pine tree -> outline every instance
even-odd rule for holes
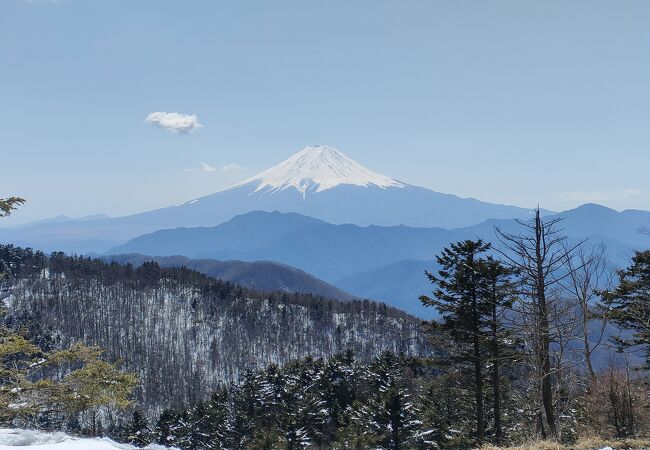
[[[13,210],[15,210],[18,205],[25,203],[25,200],[19,197],[11,197],[4,199],[0,199],[0,217],[9,216]]]
[[[149,428],[149,424],[141,409],[135,409],[132,414],[131,421],[127,424],[125,432],[125,441],[137,447],[143,447],[147,445],[151,442],[151,432]]]
[[[416,407],[404,385],[402,370],[398,357],[391,352],[384,352],[375,360],[366,373],[365,379],[371,389],[369,399],[356,413],[354,419],[361,427],[371,443],[379,449],[396,450],[412,448],[420,437],[419,433],[421,422],[417,417]]]
[[[325,413],[320,432],[325,442],[330,442],[336,439],[337,431],[350,423],[350,408],[355,401],[358,381],[358,369],[355,365],[353,353],[349,351],[342,354],[338,354],[323,364],[321,375],[317,376],[316,387],[322,408]]]
[[[502,443],[504,438],[502,400],[504,393],[502,387],[503,383],[503,368],[512,366],[518,352],[518,343],[511,326],[507,327],[507,315],[516,299],[517,287],[513,279],[516,271],[504,265],[499,260],[489,257],[481,262],[480,268],[483,279],[481,297],[488,304],[487,313],[487,318],[484,319],[487,326],[487,343],[489,347],[489,362],[492,403],[493,429],[493,443],[498,446]]]
[[[180,427],[180,414],[170,409],[167,409],[162,412],[157,421],[154,430],[155,440],[158,444],[171,447],[176,446],[178,439],[178,434]]]
[[[211,419],[206,402],[200,401],[195,404],[182,414],[179,422],[178,437],[176,441],[176,445],[185,450],[210,450],[218,448],[214,441],[213,430]]]
[[[273,423],[283,440],[287,450],[294,450],[307,447],[316,436],[318,427],[322,423],[321,404],[320,400],[313,392],[315,373],[312,360],[308,359],[288,366],[282,371],[273,365],[266,371],[262,391],[272,411]]]
[[[472,432],[475,427],[473,419],[473,405],[465,400],[463,382],[463,377],[456,372],[440,374],[427,383],[419,396],[418,407],[419,415],[422,425],[420,434],[422,442],[425,446],[444,449],[458,449],[471,448],[473,441]]]
[[[650,251],[636,252],[629,267],[618,272],[618,284],[613,290],[602,293],[604,305],[606,309],[607,317],[622,328],[632,331],[633,335],[630,339],[617,338],[617,343],[621,349],[641,349],[645,352],[646,368],[650,368],[650,310]]]
[[[209,426],[206,431],[210,436],[211,448],[218,449],[231,449],[230,443],[232,431],[228,413],[230,407],[228,390],[223,386],[212,393],[211,397],[206,403],[206,413]]]
[[[132,405],[131,395],[137,384],[137,378],[134,374],[122,372],[115,364],[99,359],[103,351],[97,347],[89,347],[78,342],[68,349],[50,354],[48,363],[66,367],[82,366],[69,372],[60,382],[61,390],[57,400],[61,402],[68,412],[81,415],[85,420],[88,433],[93,436],[97,436],[97,429],[101,421],[102,409],[109,408],[124,409]]]
[[[485,368],[488,357],[485,352],[486,320],[490,309],[489,304],[483,296],[485,281],[482,275],[482,262],[481,255],[490,249],[490,245],[480,240],[474,241],[468,240],[453,244],[443,250],[436,260],[441,267],[437,275],[427,272],[428,279],[437,286],[433,298],[424,295],[419,298],[425,306],[434,306],[442,314],[443,326],[452,338],[450,356],[470,374],[472,380],[467,383],[472,386],[474,402],[475,420],[475,443],[480,446],[485,436],[485,417],[484,396]]]
[[[252,370],[248,370],[243,375],[238,386],[234,390],[232,402],[233,410],[229,426],[230,432],[230,442],[233,449],[244,449],[249,448],[251,442],[254,438],[255,432],[260,430],[268,426],[265,401],[262,394],[262,389],[263,383],[260,375]]]

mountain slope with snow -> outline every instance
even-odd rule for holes
[[[286,160],[275,166],[237,184],[232,188],[236,188],[256,183],[255,192],[271,193],[295,187],[305,199],[308,192],[321,192],[343,184],[366,187],[373,186],[381,188],[398,187],[405,187],[403,183],[372,171],[353,160],[343,153],[329,146],[308,146]]]
[[[266,211],[294,212],[336,224],[377,225],[387,226],[404,224],[408,226],[453,228],[472,225],[488,219],[525,218],[529,216],[529,209],[505,205],[487,203],[471,198],[462,198],[411,185],[374,172],[358,163],[342,152],[327,146],[308,146],[279,164],[222,191],[177,205],[124,217],[42,223],[11,230],[0,230],[0,241],[51,251],[57,250],[82,253],[103,252],[136,236],[162,229],[182,227],[213,226],[226,221],[235,216],[257,210]]]

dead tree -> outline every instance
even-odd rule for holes
[[[556,439],[560,437],[553,385],[556,372],[555,365],[551,363],[551,344],[555,342],[557,335],[552,333],[551,326],[552,303],[559,298],[558,294],[563,280],[570,275],[571,270],[567,266],[567,262],[581,246],[583,242],[567,245],[567,239],[559,225],[561,218],[543,219],[538,208],[533,219],[529,221],[517,221],[523,231],[519,233],[509,233],[497,228],[496,233],[502,247],[499,251],[507,264],[521,275],[522,296],[529,301],[520,302],[520,307],[516,313],[521,316],[521,320],[531,341],[533,365],[537,374],[538,382],[540,431],[543,438]]]
[[[601,345],[604,338],[607,322],[606,315],[598,313],[596,303],[599,296],[598,291],[611,288],[613,272],[610,270],[606,247],[602,244],[594,247],[581,246],[574,252],[573,257],[567,260],[569,275],[563,284],[574,302],[579,312],[581,321],[581,336],[585,366],[590,379],[594,380],[596,375],[592,363],[592,356],[595,350]],[[600,325],[595,328],[590,325],[597,319],[601,319]]]

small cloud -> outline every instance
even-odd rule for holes
[[[220,167],[215,167],[208,164],[202,161],[199,168],[194,168],[184,169],[185,172],[206,172],[227,171],[236,171],[245,170],[245,168],[235,163],[231,163]]]
[[[179,113],[157,112],[152,112],[146,116],[146,122],[152,125],[159,126],[174,133],[187,134],[204,126],[198,122],[198,117],[192,113],[192,115]]]
[[[217,170],[217,168],[213,167],[206,163],[202,162],[201,163],[201,171],[208,172],[213,172]]]
[[[622,189],[604,190],[582,191],[565,192],[561,194],[564,199],[572,201],[583,202],[601,202],[614,200],[637,199],[648,196],[650,195],[650,189],[644,189],[624,188]]]
[[[235,163],[230,163],[221,167],[221,170],[224,171],[239,171],[246,170],[246,168],[239,165]]]
[[[211,166],[207,163],[201,162],[199,168],[194,168],[184,169],[185,172],[214,172],[218,170],[218,168],[216,167]]]

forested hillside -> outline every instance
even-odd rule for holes
[[[195,270],[212,277],[235,283],[241,286],[259,291],[270,292],[275,291],[308,293],[338,300],[353,300],[358,298],[299,269],[283,264],[270,261],[256,261],[252,262],[233,260],[223,261],[212,259],[192,259],[181,256],[158,257],[139,254],[123,254],[104,257],[100,258],[108,262],[128,263],[139,266],[147,262],[154,261],[163,267],[184,267]]]
[[[365,301],[342,302],[314,296],[282,293],[262,295],[184,268],[161,268],[157,263],[148,263],[138,268],[81,257],[71,257],[58,253],[48,257],[41,253],[9,246],[0,246],[0,271],[8,274],[2,281],[2,296],[9,313],[6,320],[13,327],[27,326],[35,339],[47,346],[60,346],[78,340],[104,347],[110,357],[123,359],[125,369],[137,373],[141,381],[138,399],[145,408],[176,407],[199,400],[201,393],[222,383],[238,380],[244,371],[276,363],[281,364],[304,356],[325,357],[350,349],[361,360],[367,360],[385,350],[425,356],[430,351],[417,319],[382,304]]]

